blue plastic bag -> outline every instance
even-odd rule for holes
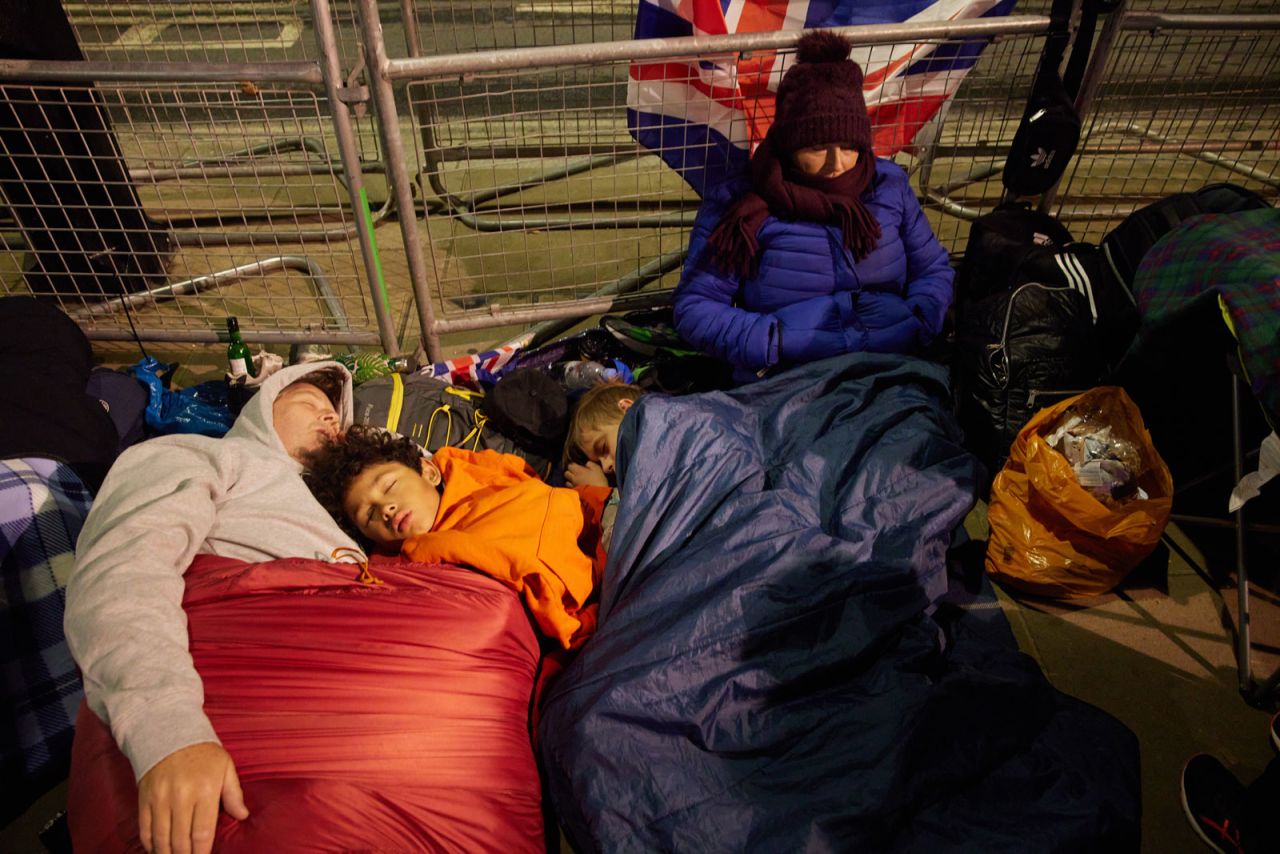
[[[148,389],[148,401],[145,411],[146,424],[154,431],[161,434],[185,433],[221,437],[229,430],[234,420],[228,404],[228,395],[225,381],[210,381],[177,391],[169,390],[161,376],[171,367],[151,357],[145,357],[130,369],[130,373],[142,382]]]

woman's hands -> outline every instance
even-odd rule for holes
[[[786,305],[774,312],[779,328],[780,361],[785,364],[809,362],[847,352],[851,349],[846,330],[852,307],[851,296],[848,292],[822,295]]]
[[[868,330],[887,330],[916,320],[911,308],[899,294],[871,291],[857,292],[854,310],[862,327]]]
[[[896,293],[870,291],[844,292],[812,298],[785,306],[773,313],[779,325],[781,359],[784,364],[809,362],[849,352],[913,352],[926,341],[920,341],[923,322],[906,300]]]

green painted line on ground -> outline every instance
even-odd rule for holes
[[[380,258],[371,212],[365,188],[361,187],[359,191],[363,223],[368,235],[369,243],[373,256],[377,283],[385,310],[390,316],[391,310]]]

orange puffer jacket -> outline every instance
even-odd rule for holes
[[[446,446],[432,457],[442,474],[444,484],[441,504],[431,531],[404,541],[402,555],[420,563],[450,563],[468,565],[511,586],[521,594],[541,631],[567,649],[578,645],[595,630],[594,607],[586,604],[597,583],[602,554],[599,548],[599,522],[610,491],[607,487],[560,488],[544,483],[522,458],[489,450],[474,452]]]

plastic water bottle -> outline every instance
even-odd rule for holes
[[[594,361],[570,361],[558,363],[552,366],[551,372],[553,377],[561,382],[566,389],[573,390],[585,389],[603,382],[611,381],[618,376],[618,371]]]

